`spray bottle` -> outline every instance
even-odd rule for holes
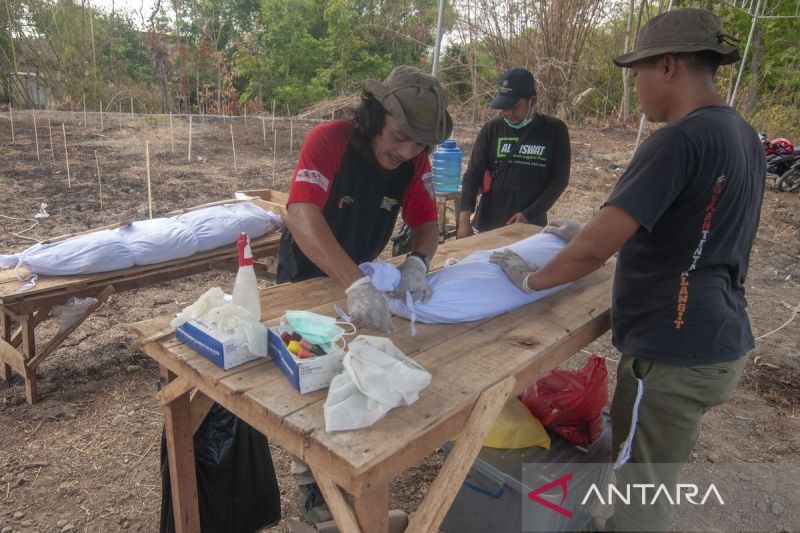
[[[261,308],[258,287],[253,265],[253,258],[249,243],[248,237],[246,233],[240,233],[237,242],[239,262],[239,267],[234,285],[232,299],[234,304],[246,308],[259,322],[261,317]]]

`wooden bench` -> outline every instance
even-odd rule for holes
[[[19,292],[26,282],[18,279],[18,275],[24,277],[28,272],[21,268],[18,274],[12,269],[0,271],[0,378],[9,382],[12,370],[24,378],[27,401],[32,404],[37,401],[37,367],[58,348],[71,333],[114,292],[121,292],[210,270],[226,263],[237,264],[237,248],[233,245],[195,254],[189,257],[155,264],[96,274],[68,276],[39,276],[33,289]],[[49,318],[52,306],[65,304],[71,297],[94,297],[96,301],[84,309],[72,323],[62,328],[41,347],[37,347],[35,328]],[[253,202],[268,210],[285,214],[286,194],[269,190],[243,191],[256,198]],[[281,235],[273,232],[252,241],[251,246],[255,258],[276,255]],[[187,211],[237,201],[230,199],[168,213],[164,216],[173,216]],[[117,224],[95,229],[89,232],[118,227],[124,224]],[[66,235],[48,241],[53,243],[76,235]]]

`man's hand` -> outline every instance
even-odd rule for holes
[[[391,320],[386,299],[381,292],[376,289],[369,278],[365,276],[355,281],[346,289],[348,313],[354,321],[365,327],[387,333],[391,333]]]
[[[399,286],[390,294],[395,297],[403,298],[407,292],[411,292],[413,301],[417,301],[421,299],[423,303],[427,303],[430,299],[432,295],[432,290],[428,283],[426,278],[427,270],[427,266],[424,260],[411,254],[399,268],[401,275],[401,280]]]
[[[468,211],[461,211],[459,214],[458,228],[456,236],[456,240],[474,235],[474,231],[470,219],[472,213]]]
[[[528,221],[526,217],[520,212],[518,212],[511,216],[507,222],[507,225],[515,223],[528,223]]]
[[[544,233],[550,233],[559,237],[568,242],[570,242],[578,232],[582,229],[583,225],[572,221],[561,219],[557,219],[545,226],[542,231]]]
[[[527,281],[528,277],[540,268],[534,264],[529,264],[515,252],[506,248],[503,252],[494,252],[490,258],[490,262],[499,265],[512,282],[521,290],[527,293],[535,292],[528,287]]]

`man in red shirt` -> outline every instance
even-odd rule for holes
[[[324,275],[334,278],[346,289],[349,313],[360,325],[386,332],[390,331],[390,318],[386,300],[359,268],[357,264],[374,260],[382,251],[390,238],[401,207],[403,220],[412,230],[412,251],[401,266],[402,280],[397,293],[411,292],[415,299],[429,299],[431,291],[425,279],[429,263],[438,245],[437,213],[428,150],[450,136],[453,122],[446,109],[446,98],[438,80],[414,67],[398,65],[385,81],[367,80],[361,103],[352,120],[332,121],[313,128],[305,140],[290,188],[286,221],[287,231],[283,234],[279,253],[278,282],[296,281]]]
[[[385,81],[367,80],[365,92],[352,120],[331,121],[313,128],[305,140],[291,184],[287,208],[286,227],[279,250],[278,280],[281,284],[326,275],[338,281],[346,291],[349,314],[359,325],[389,333],[391,324],[387,301],[358,267],[359,263],[372,261],[382,252],[391,236],[399,212],[412,232],[412,250],[400,268],[402,278],[397,294],[411,292],[414,299],[428,300],[432,294],[425,277],[439,240],[437,211],[428,151],[451,135],[453,124],[443,90],[437,80],[414,67],[398,65]],[[331,519],[330,513],[307,465],[293,457],[292,472],[298,484],[302,515],[311,524]]]

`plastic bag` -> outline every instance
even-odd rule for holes
[[[400,405],[410,405],[418,399],[420,391],[430,383],[431,375],[420,365],[404,354],[388,338],[360,335],[350,342],[343,360],[344,372],[334,377],[324,407],[325,424],[327,432],[357,429],[371,425],[393,408]]]
[[[59,327],[58,334],[69,328],[86,310],[90,306],[97,303],[97,299],[93,297],[71,297],[65,304],[53,306],[52,311],[54,315],[60,319],[61,323]]]
[[[550,438],[540,421],[536,419],[518,398],[513,397],[504,406],[489,434],[483,444],[485,447],[503,449],[513,449],[528,448],[534,446],[539,446],[548,450],[550,446]]]
[[[201,532],[228,533],[249,533],[277,523],[281,517],[280,492],[266,437],[215,403],[194,436],[195,462],[200,516]],[[162,483],[162,498],[160,528],[161,533],[174,532],[174,509],[172,505],[169,467],[165,439],[162,433],[161,465]]]
[[[520,396],[522,402],[542,424],[570,442],[583,446],[591,444],[602,434],[603,424],[601,413],[608,397],[607,388],[607,369],[603,358],[592,355],[584,366],[576,371],[555,370],[524,390]]]

